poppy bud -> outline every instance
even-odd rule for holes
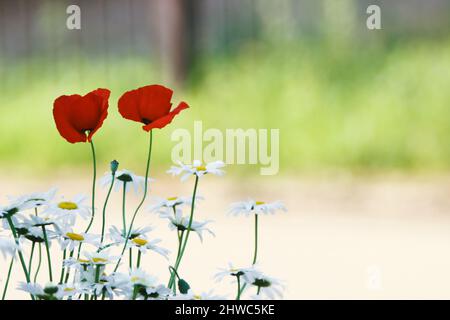
[[[185,294],[187,294],[190,288],[190,285],[183,279],[179,279],[178,284],[178,286],[180,293]]]
[[[120,163],[116,160],[112,160],[114,161],[111,161],[110,166],[112,174],[114,175],[118,168],[119,164]]]

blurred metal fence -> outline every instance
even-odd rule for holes
[[[2,66],[35,56],[41,56],[56,61],[68,55],[79,54],[86,56],[117,56],[138,55],[160,60],[162,64],[167,66],[175,79],[182,80],[197,56],[205,54],[227,54],[244,43],[256,40],[268,41],[282,39],[289,41],[310,38],[326,39],[327,34],[333,37],[343,36],[352,41],[364,36],[365,10],[369,4],[378,4],[382,7],[384,32],[393,36],[404,36],[417,35],[432,36],[447,35],[450,28],[450,1],[446,0],[359,0],[278,0],[80,0],[0,0],[0,58]],[[81,6],[82,31],[67,30],[66,25],[66,9],[71,3]]]

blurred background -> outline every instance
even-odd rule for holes
[[[154,171],[163,192],[177,189],[178,181],[166,178],[163,171],[170,166],[171,132],[178,127],[193,130],[193,121],[202,119],[204,128],[280,128],[280,174],[272,177],[259,176],[259,165],[229,165],[225,180],[204,189],[204,195],[217,200],[204,207],[224,231],[213,243],[221,245],[231,229],[248,240],[244,245],[241,238],[225,240],[233,248],[245,248],[251,237],[251,220],[247,229],[224,217],[227,203],[251,196],[284,201],[290,210],[288,215],[268,218],[266,245],[262,250],[267,269],[287,281],[287,298],[450,298],[449,256],[450,238],[450,0],[339,0],[192,0],[71,0],[0,0],[0,197],[59,185],[65,193],[87,191],[90,177],[90,151],[85,144],[69,145],[58,135],[52,119],[52,101],[59,95],[77,93],[84,94],[98,87],[111,88],[110,113],[102,129],[96,135],[100,172],[107,171],[109,160],[118,159],[122,166],[142,174],[146,149],[146,137],[138,124],[121,120],[116,111],[118,97],[125,91],[151,83],[161,83],[175,89],[174,101],[186,100],[192,107],[155,136]],[[81,7],[81,30],[68,30],[66,9],[71,3]],[[381,7],[381,30],[368,30],[366,9],[371,3]],[[229,262],[210,251],[206,250],[217,266]],[[189,194],[190,186],[182,185],[185,190]],[[239,251],[243,263],[245,254]]]

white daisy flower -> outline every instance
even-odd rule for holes
[[[95,265],[104,265],[116,263],[118,261],[119,257],[115,256],[111,256],[107,250],[106,251],[96,252],[84,252],[83,254],[89,262],[90,264]]]
[[[50,202],[54,197],[57,191],[57,188],[53,188],[46,192],[36,192],[19,196],[17,197],[9,197],[10,201],[18,203],[23,203],[26,208],[29,209],[40,207],[46,205],[48,205]]]
[[[106,277],[103,273],[99,280],[97,284],[95,281],[95,277],[94,273],[91,273],[92,277],[91,278],[91,282],[90,286],[91,292],[97,294],[98,296],[105,293],[105,297],[107,297],[111,299],[114,295],[114,290],[116,290],[115,286],[114,288],[114,284],[111,280],[111,277],[107,276]]]
[[[171,230],[186,231],[189,226],[189,217],[183,217],[181,210],[177,210],[176,215],[174,216],[166,217],[170,220],[169,227]],[[198,235],[201,241],[203,241],[203,232],[205,231],[209,233],[214,236],[216,235],[209,229],[205,226],[212,221],[209,220],[201,222],[193,220],[191,224],[190,230]]]
[[[138,193],[144,191],[145,181],[145,177],[139,176],[128,170],[118,170],[116,172],[114,186],[115,192],[123,189],[125,182],[126,184],[126,193],[131,189],[131,185],[137,195]],[[111,172],[107,172],[100,180],[100,184],[104,187],[106,187],[110,185],[112,181],[112,176]],[[155,179],[149,178],[147,179],[148,183],[155,181]]]
[[[26,224],[18,223],[17,225],[16,223],[16,228],[18,235],[22,238],[20,239],[24,238],[30,241],[38,243],[43,243],[45,240],[43,232],[42,226],[35,226]],[[50,230],[46,230],[47,238],[49,241],[49,245],[51,245],[51,240],[55,238],[57,235],[54,231]]]
[[[161,242],[161,239],[148,240],[142,237],[139,238],[138,237],[131,239],[128,243],[132,246],[138,248],[138,249],[142,254],[146,254],[147,250],[153,251],[161,255],[167,259],[168,259],[168,255],[170,251],[164,248],[157,245],[157,244]]]
[[[123,229],[119,230],[116,226],[112,226],[109,230],[110,231],[109,236],[114,243],[120,244],[124,243],[125,239],[124,235],[125,233]],[[129,239],[137,238],[142,237],[146,237],[149,232],[153,230],[153,228],[149,226],[146,227],[138,228],[131,229],[133,230],[130,233]]]
[[[145,254],[149,250],[154,251],[158,253],[168,259],[169,250],[156,245],[162,241],[159,239],[149,240],[147,233],[153,229],[150,227],[143,228],[133,229],[127,242],[127,248],[136,247],[141,253]],[[122,232],[116,227],[114,226],[110,228],[110,236],[113,241],[117,244],[124,244],[126,239],[123,235],[123,230]]]
[[[229,213],[236,216],[239,215],[243,215],[248,216],[252,214],[273,214],[280,210],[286,212],[287,210],[281,201],[277,201],[272,203],[268,203],[260,201],[256,201],[254,200],[250,199],[246,201],[232,203],[230,207]]]
[[[2,237],[0,237],[0,251],[5,259],[8,257],[13,257],[18,249],[19,249],[19,247],[13,239]]]
[[[19,225],[21,227],[28,228],[37,227],[48,226],[56,223],[56,221],[51,215],[45,214],[41,214],[37,215],[32,215],[23,218]]]
[[[209,173],[214,175],[221,176],[225,173],[222,169],[225,165],[223,161],[217,161],[213,162],[203,165],[201,161],[195,159],[192,164],[184,164],[180,161],[178,162],[178,166],[173,166],[166,172],[168,173],[173,175],[173,176],[177,175],[181,175],[181,181],[187,180],[191,175],[195,175],[200,178],[204,175]]]
[[[64,200],[51,204],[44,212],[44,214],[49,214],[54,215],[56,219],[62,223],[67,224],[74,225],[76,220],[77,215],[78,215],[87,221],[91,216],[91,209],[88,205],[84,205],[84,201],[86,200],[86,196],[82,195],[76,195],[73,199],[68,201]]]
[[[68,268],[72,268],[77,270],[82,271],[92,270],[92,266],[89,260],[81,258],[78,258],[70,257],[66,259],[63,262],[64,267]]]
[[[130,269],[128,274],[120,273],[116,273],[114,276],[114,282],[116,287],[125,295],[127,299],[131,299],[134,297],[136,299],[164,299],[170,294],[170,290],[162,285],[158,285],[158,282],[156,278],[148,274],[140,268],[136,268],[134,269]]]
[[[136,268],[129,271],[129,280],[131,285],[139,285],[147,287],[148,286],[153,286],[157,284],[157,279],[154,277],[146,273],[146,272],[139,268]]]
[[[190,288],[186,294],[181,294],[173,295],[169,297],[169,300],[224,300],[227,298],[223,296],[214,295],[213,290],[211,290],[207,292],[203,292],[199,294],[194,293]]]
[[[29,209],[33,207],[33,203],[31,202],[24,202],[22,201],[24,200],[19,197],[12,200],[11,199],[9,204],[5,206],[0,206],[0,218],[12,217],[12,218],[20,212]]]
[[[237,277],[239,276],[242,280],[248,283],[253,283],[257,278],[262,276],[262,273],[254,266],[247,268],[239,268],[233,267],[232,263],[229,263],[228,268],[220,268],[218,273],[214,276],[214,278],[217,282],[221,281],[226,277],[228,276]]]
[[[171,294],[171,290],[165,286],[163,285],[158,285],[156,286],[150,286],[146,287],[147,299],[150,300],[166,300],[169,296]]]
[[[81,286],[77,283],[72,283],[74,284],[59,284],[58,287],[59,289],[56,295],[59,299],[61,299],[65,297],[73,297],[77,295],[85,293],[85,292]]]
[[[90,244],[98,247],[100,244],[99,236],[85,233],[77,233],[72,230],[72,228],[65,226],[63,227],[55,226],[56,231],[59,236],[59,242],[62,250],[66,249],[70,251],[74,250],[77,247],[82,243]]]
[[[246,283],[258,288],[258,295],[264,295],[270,299],[282,298],[283,285],[280,280],[276,279],[277,278],[270,277],[261,273],[260,275],[250,281],[246,282]]]
[[[163,198],[155,197],[156,203],[149,206],[148,209],[150,212],[154,212],[159,214],[163,217],[173,214],[173,210],[178,207],[187,206],[191,206],[192,202],[192,197],[183,197],[173,196],[175,197]],[[205,199],[201,196],[196,196],[196,201]]]
[[[59,285],[55,284],[49,283],[44,286],[36,283],[30,283],[20,282],[18,288],[18,289],[29,293],[41,300],[57,300],[61,299],[61,293],[62,289]]]

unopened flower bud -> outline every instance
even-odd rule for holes
[[[114,175],[117,170],[119,166],[119,162],[117,160],[113,160],[112,162],[111,160],[110,166],[112,174]]]

